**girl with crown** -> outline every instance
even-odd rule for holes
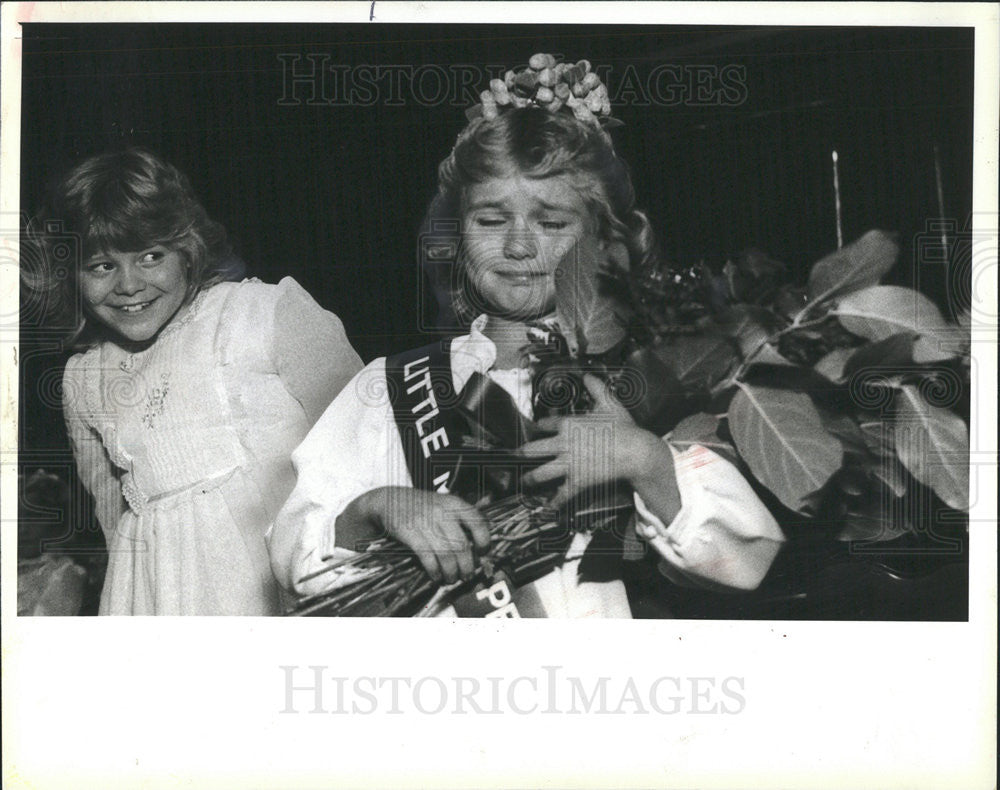
[[[274,571],[282,585],[302,597],[350,583],[350,573],[323,573],[327,562],[344,558],[376,536],[387,535],[411,549],[442,590],[417,614],[456,616],[631,617],[622,578],[585,559],[598,537],[584,529],[570,530],[556,562],[498,586],[494,577],[468,591],[493,540],[483,509],[483,485],[460,486],[461,438],[452,414],[472,387],[493,393],[476,402],[497,404],[497,391],[531,430],[522,431],[514,457],[520,462],[518,491],[545,492],[550,507],[570,516],[588,494],[625,486],[631,501],[629,531],[658,555],[660,570],[674,582],[719,588],[754,589],[764,577],[785,536],[734,466],[705,447],[678,449],[638,425],[602,379],[588,373],[581,378],[592,407],[587,414],[551,414],[531,424],[545,410],[524,354],[530,331],[540,323],[554,328],[560,282],[588,282],[599,270],[648,264],[654,255],[653,233],[645,215],[636,208],[628,167],[616,154],[607,130],[610,107],[607,91],[585,61],[564,65],[548,55],[535,55],[526,70],[494,82],[439,170],[439,188],[427,214],[430,233],[450,221],[459,229],[453,265],[449,267],[447,305],[467,330],[443,343],[373,361],[337,397],[292,456],[298,483],[277,519],[270,542]],[[486,424],[497,407],[487,405],[479,415]],[[595,424],[603,427],[601,442],[592,441]],[[592,310],[585,325],[598,323]]]

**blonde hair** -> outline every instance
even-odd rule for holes
[[[470,185],[515,172],[529,178],[568,177],[591,210],[602,238],[623,242],[632,268],[657,265],[659,258],[654,235],[648,217],[636,207],[634,190],[628,166],[615,152],[609,136],[597,126],[580,122],[568,114],[550,112],[534,106],[509,110],[492,119],[476,118],[462,131],[450,155],[438,166],[438,190],[428,209],[421,229],[420,262],[437,293],[439,310],[446,318],[442,323],[467,324],[474,316],[461,286],[460,225],[463,191]]]
[[[185,302],[190,301],[196,293],[223,280],[222,268],[231,252],[224,227],[208,217],[183,173],[151,152],[141,148],[130,148],[90,157],[70,170],[52,191],[46,208],[30,222],[26,235],[40,262],[38,271],[24,273],[25,287],[45,293],[55,314],[73,326],[68,339],[72,347],[87,347],[102,338],[100,328],[79,309],[79,270],[82,263],[95,254],[117,251],[139,251],[158,244],[183,254],[188,265],[188,284]],[[66,261],[65,241],[68,236],[77,242],[73,261]],[[72,271],[64,272],[68,262]]]

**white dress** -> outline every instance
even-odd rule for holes
[[[96,512],[107,540],[109,559],[100,614],[279,614],[283,606],[270,566],[264,536],[295,482],[289,455],[340,390],[361,367],[361,361],[348,342],[339,318],[323,309],[290,277],[277,286],[251,281],[218,284],[201,292],[182,315],[166,327],[149,349],[133,354],[108,341],[70,359],[64,375],[64,411],[81,481],[95,498]]]
[[[341,579],[335,571],[302,583],[301,578],[323,567],[325,558],[348,556],[348,550],[335,546],[337,516],[361,493],[384,486],[413,486],[387,392],[384,357],[369,364],[336,398],[291,457],[298,477],[294,491],[276,519],[270,542],[274,570],[283,586],[302,596],[333,588]],[[675,582],[738,589],[755,589],[767,572],[784,538],[779,526],[737,470],[721,457],[700,446],[683,452],[672,449],[682,508],[668,526],[664,524],[636,496],[636,532],[660,557],[661,571]],[[589,537],[578,533],[569,547],[565,563],[532,584],[549,617],[631,617],[622,581],[582,581],[577,571]],[[524,416],[531,417],[530,382],[524,370],[495,370],[496,348],[482,333],[485,316],[474,322],[471,334],[455,339],[450,346],[454,390],[459,392],[474,371],[489,376],[513,397]],[[427,614],[454,616],[454,608],[432,602]]]

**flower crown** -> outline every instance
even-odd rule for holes
[[[466,110],[466,116],[470,121],[480,117],[492,120],[506,109],[533,106],[543,108],[551,112],[570,110],[577,120],[606,129],[622,126],[622,122],[611,117],[611,106],[607,88],[596,73],[592,71],[590,62],[584,59],[574,63],[559,62],[552,54],[538,53],[529,58],[528,67],[518,71],[508,70],[503,80],[491,79],[489,90],[481,91],[479,104]]]

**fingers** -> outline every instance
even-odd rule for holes
[[[411,546],[413,552],[429,577],[436,582],[441,582],[443,578],[441,569],[436,554],[430,547],[426,546],[419,548]]]
[[[485,551],[489,548],[491,537],[488,521],[476,507],[453,495],[448,495],[444,501],[446,506],[447,513],[446,520],[453,520],[463,540],[470,539],[477,550]]]
[[[610,407],[612,399],[607,387],[606,383],[591,373],[584,373],[583,378],[584,385],[591,397],[593,398],[598,409],[603,410]]]
[[[476,569],[476,561],[473,551],[473,546],[482,551],[488,549],[490,542],[490,534],[487,521],[477,509],[457,497],[449,497],[444,511],[437,520],[436,529],[438,537],[434,542],[438,549],[438,561],[441,566],[443,577],[449,582],[471,579]]]
[[[536,427],[543,432],[548,433],[558,433],[562,423],[565,418],[560,416],[550,416],[539,419],[535,423]]]
[[[475,571],[475,561],[472,553],[468,546],[463,550],[454,552],[451,556],[456,562],[457,576],[463,580],[467,580],[471,579]]]
[[[565,445],[565,440],[559,436],[554,436],[527,442],[517,449],[517,453],[524,457],[535,457],[556,456],[563,452]]]
[[[557,510],[563,507],[572,497],[572,492],[570,486],[567,484],[559,487],[556,493],[549,502],[549,507]]]
[[[625,417],[631,422],[631,416],[626,408],[618,401],[610,387],[609,383],[590,373],[585,373],[583,377],[584,384],[588,392],[595,401],[595,412],[601,412],[618,417]]]
[[[412,505],[405,514],[397,513],[386,516],[385,523],[389,533],[412,550],[429,576],[438,583],[449,583],[473,577],[476,569],[476,559],[473,552],[473,545],[484,553],[491,543],[488,523],[479,511],[458,497],[428,492],[412,492]]]
[[[491,543],[491,535],[488,522],[484,516],[475,508],[470,506],[462,515],[462,523],[473,544],[478,551],[484,553],[488,550]]]
[[[410,510],[407,518],[386,518],[389,534],[409,547],[417,556],[426,573],[438,583],[454,583],[460,579],[469,580],[475,575],[477,567],[477,552],[484,555],[490,547],[491,537],[489,522],[478,509],[456,496],[427,492],[418,492],[413,496],[417,503]]]
[[[561,461],[555,460],[537,467],[524,475],[523,479],[523,483],[528,486],[533,486],[542,485],[557,479],[565,478],[568,473],[567,463]]]
[[[441,574],[445,582],[450,583],[457,581],[460,577],[460,567],[457,554],[452,551],[438,549],[437,554],[437,561],[441,569]]]

